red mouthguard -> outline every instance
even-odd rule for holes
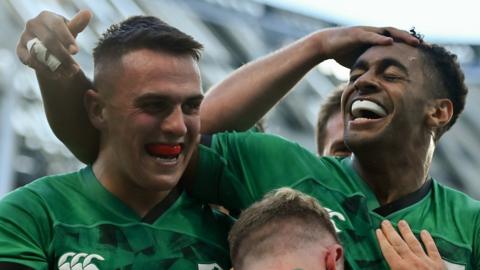
[[[155,155],[172,156],[180,154],[182,147],[180,144],[175,145],[157,144],[148,144],[146,147],[148,152]]]

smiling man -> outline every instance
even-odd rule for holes
[[[354,269],[388,269],[377,242],[375,232],[385,218],[395,223],[403,219],[408,221],[415,234],[424,228],[431,232],[444,259],[455,269],[478,268],[480,255],[477,223],[480,207],[479,203],[458,192],[452,191],[429,178],[427,174],[436,140],[453,122],[462,110],[466,92],[462,74],[454,57],[440,47],[424,45],[412,47],[394,41],[392,37],[412,45],[418,45],[418,39],[394,28],[351,27],[326,29],[314,33],[266,57],[244,66],[211,90],[202,106],[201,115],[203,132],[212,132],[227,129],[249,128],[318,62],[333,58],[348,66],[356,65],[344,94],[342,115],[345,122],[346,143],[355,154],[350,158],[319,158],[297,145],[277,137],[254,133],[224,133],[205,138],[199,149],[196,179],[190,186],[192,194],[205,201],[223,205],[232,210],[244,209],[271,190],[284,186],[290,186],[316,198],[326,207],[344,246],[347,266]],[[83,119],[84,111],[80,101],[88,82],[77,69],[75,77],[44,81],[51,73],[45,73],[39,78],[49,120],[56,133],[77,156],[87,162],[92,161],[98,152],[95,136],[81,137],[79,131],[87,130],[91,135],[94,128],[85,121],[66,121],[66,119]],[[136,151],[129,159],[135,161],[145,159],[146,163],[136,165],[151,170],[156,161],[167,167],[180,149],[188,149],[187,141],[176,140],[165,143],[157,136],[162,129],[160,123],[157,130],[150,128],[152,119],[132,108],[141,107],[148,115],[151,107],[141,102],[111,116],[108,103],[96,102],[98,95],[89,90],[87,97],[92,123],[102,131],[102,142],[109,133],[103,134],[103,126],[108,131],[136,133],[127,124],[118,129],[110,129],[102,124],[111,117],[121,120],[127,119],[139,129],[138,135],[121,141],[126,144],[142,142],[140,158],[136,159]],[[47,66],[36,63],[26,49],[27,41],[35,36],[42,37],[54,56],[61,58],[64,71],[73,67],[67,48],[74,46],[75,27],[66,28],[62,18],[57,24],[48,16],[35,23],[29,23],[16,50],[21,60],[40,71]],[[175,95],[154,107],[167,121],[180,115],[176,106],[166,113],[161,109],[181,100]],[[154,172],[141,172],[148,178],[129,182],[151,187],[159,183],[150,179],[167,179],[153,168]],[[110,146],[102,143],[99,153],[129,153],[129,149],[119,150],[121,143],[114,142]],[[199,233],[209,230],[218,230],[207,223],[194,223],[189,228]],[[153,196],[149,189],[144,189],[146,196],[132,188],[140,202]],[[128,166],[119,176],[124,177],[137,170]],[[185,86],[174,76],[168,76],[181,90]],[[102,184],[102,170],[95,171],[94,165],[94,173]],[[54,33],[59,40],[53,47],[55,37],[45,38]],[[185,121],[189,120],[186,110],[182,116]],[[180,134],[184,132],[177,126],[174,130]],[[120,191],[116,197],[126,197]],[[178,68],[185,73],[190,69]],[[182,110],[189,108],[181,103]],[[172,67],[182,67],[179,62]],[[175,212],[169,208],[165,213]],[[132,87],[127,81],[121,81]]]
[[[282,88],[277,80],[288,78],[286,85],[292,85],[317,63],[332,57],[352,67],[350,79],[342,97],[342,117],[345,124],[345,142],[353,154],[351,158],[317,157],[308,151],[281,138],[255,133],[227,133],[214,135],[203,148],[210,150],[201,153],[197,180],[192,191],[196,196],[225,206],[230,209],[243,209],[271,190],[284,186],[289,186],[317,198],[328,211],[344,246],[346,264],[355,269],[388,269],[378,247],[375,231],[386,218],[395,224],[402,220],[407,220],[417,237],[422,229],[428,230],[432,235],[443,259],[449,269],[476,269],[480,267],[480,202],[442,185],[427,175],[437,140],[452,126],[463,109],[467,92],[463,75],[454,56],[441,47],[422,43],[416,46],[394,41],[390,46],[371,46],[351,62],[334,54],[323,55],[318,48],[327,49],[329,44],[319,37],[322,33],[317,32],[269,56],[243,67],[209,93],[202,113],[215,116],[215,102],[232,108],[253,106],[262,107],[256,99],[263,98],[264,104],[275,104],[273,100],[265,101],[265,97],[280,97],[289,87]],[[234,121],[239,115],[223,113],[221,117]],[[242,81],[241,77],[249,77],[254,83]],[[232,98],[242,91],[242,98]],[[241,89],[249,89],[247,96]],[[290,59],[286,65],[283,59]]]
[[[9,194],[0,201],[0,269],[200,269],[229,269],[230,265],[226,237],[231,221],[213,210],[184,193],[184,184],[180,179],[195,149],[200,128],[199,108],[203,98],[198,62],[202,45],[189,36],[154,17],[137,16],[111,26],[105,33],[94,50],[95,88],[87,91],[85,101],[90,120],[100,133],[100,149],[96,161],[79,172],[42,178]],[[64,23],[62,18],[54,16],[60,24]],[[89,17],[89,12],[77,15]]]

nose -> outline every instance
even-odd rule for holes
[[[184,115],[181,106],[175,106],[171,111],[166,117],[162,119],[161,128],[162,126],[162,132],[179,137],[184,136],[187,132],[187,127],[186,125]]]
[[[361,94],[367,94],[372,93],[378,91],[379,87],[377,79],[373,71],[369,70],[356,79],[354,83],[354,88]]]

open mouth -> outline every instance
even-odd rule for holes
[[[358,99],[360,100],[355,100],[351,105],[350,113],[352,117],[353,120],[361,118],[368,119],[379,119],[384,117],[387,116],[387,111],[380,105],[372,101],[368,100],[364,100]]]
[[[181,153],[183,148],[183,144],[172,144],[150,143],[145,146],[145,148],[146,152],[151,156],[156,158],[158,160],[168,162],[173,162],[177,161]]]

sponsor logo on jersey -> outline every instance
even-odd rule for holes
[[[327,211],[329,215],[331,221],[335,229],[336,233],[338,233],[342,231],[337,227],[335,219],[337,219],[337,223],[339,219],[339,221],[344,221],[346,220],[344,216],[344,215],[339,212],[334,211],[328,208],[324,207]]]
[[[198,264],[198,270],[223,270],[219,265],[215,263],[210,263],[212,264]]]
[[[61,270],[99,270],[99,268],[95,265],[93,259],[103,261],[104,259],[103,257],[97,254],[78,253],[72,252],[67,252],[60,257],[58,261],[58,269]]]

